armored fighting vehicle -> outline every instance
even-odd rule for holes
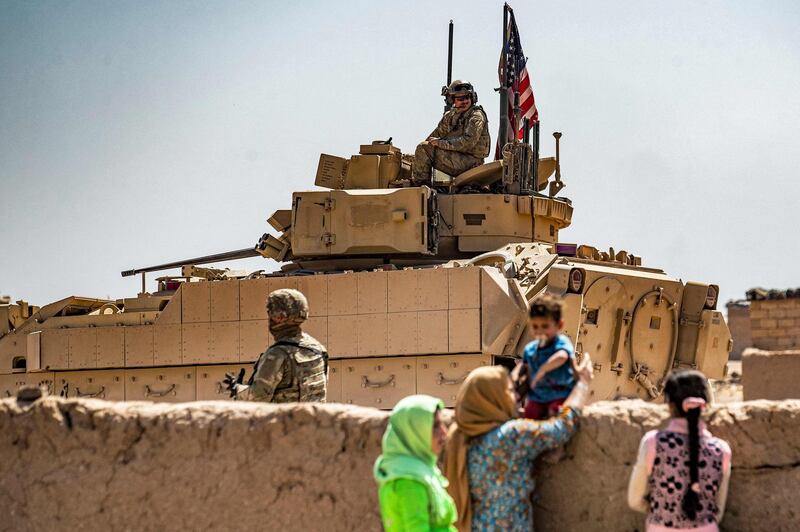
[[[276,234],[265,233],[251,248],[122,272],[143,277],[141,292],[134,297],[111,300],[71,297],[38,308],[21,302],[0,301],[0,393],[11,395],[20,384],[40,383],[67,397],[94,397],[112,400],[184,401],[229,399],[222,382],[225,373],[248,369],[270,342],[265,305],[267,293],[279,288],[296,288],[307,296],[311,310],[305,329],[328,347],[330,355],[329,401],[389,408],[407,394],[424,393],[439,397],[452,406],[460,384],[473,367],[492,364],[512,365],[530,338],[526,327],[528,305],[535,296],[547,292],[564,297],[565,331],[575,345],[578,357],[591,352],[596,375],[591,390],[592,400],[632,397],[659,399],[665,374],[675,367],[697,368],[711,378],[721,378],[732,346],[729,330],[717,306],[718,286],[697,282],[685,283],[624,250],[604,249],[564,241],[560,235],[571,224],[573,205],[562,193],[558,133],[554,133],[556,157],[539,158],[539,125],[525,124],[523,139],[501,139],[502,157],[453,177],[434,171],[428,186],[412,186],[412,158],[386,140],[361,145],[358,154],[345,158],[321,154],[315,182],[319,190],[294,192],[290,208],[274,212],[267,220]],[[260,254],[283,265],[269,274],[232,271],[203,265]],[[156,278],[156,290],[147,292],[146,273],[181,267],[180,274]],[[508,120],[508,93],[501,90],[501,120]]]
[[[674,367],[696,367],[712,378],[721,378],[731,348],[730,333],[717,304],[718,286],[693,282],[684,283],[627,252],[562,242],[561,232],[570,225],[573,207],[569,199],[558,195],[563,185],[558,157],[537,159],[529,143],[509,142],[504,158],[452,177],[436,173],[430,186],[409,186],[411,159],[387,141],[362,145],[358,154],[346,159],[322,154],[315,184],[326,189],[293,193],[291,208],[274,212],[267,221],[279,235],[263,234],[255,248],[123,272],[142,276],[142,292],[134,297],[112,300],[72,297],[38,308],[21,301],[0,303],[0,393],[11,394],[20,383],[43,383],[57,394],[118,400],[188,401],[229,398],[221,382],[225,372],[248,368],[270,342],[264,302],[269,291],[285,287],[300,289],[309,299],[310,313],[306,330],[328,346],[331,358],[329,400],[388,408],[405,395],[422,392],[441,397],[450,406],[465,375],[476,366],[512,362],[530,339],[526,328],[527,306],[536,295],[549,291],[565,298],[565,329],[579,353],[590,352],[595,365],[592,400],[626,397],[659,398],[664,375]],[[199,265],[257,253],[283,263],[279,272],[252,274]],[[157,291],[146,292],[145,273],[181,266],[181,275],[157,278]]]

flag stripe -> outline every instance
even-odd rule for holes
[[[510,17],[507,30],[508,38],[503,48],[498,68],[498,73],[501,86],[507,88],[508,110],[507,108],[508,119],[505,125],[506,137],[508,141],[514,138],[522,139],[524,134],[524,120],[527,119],[532,123],[538,122],[538,113],[528,71],[526,66],[527,60],[523,52],[519,34],[513,11],[509,8]],[[514,98],[515,90],[519,95],[519,124],[514,114]],[[497,159],[501,158],[502,147],[498,138],[495,157]]]
[[[530,88],[530,80],[527,72],[527,68],[524,68],[522,72],[521,78],[519,84],[519,92],[522,93],[526,91],[526,90]]]

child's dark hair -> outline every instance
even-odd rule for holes
[[[687,419],[689,438],[689,463],[690,481],[683,498],[682,507],[684,514],[691,519],[695,519],[699,506],[699,496],[693,486],[699,486],[699,473],[698,469],[699,455],[699,424],[700,408],[691,408],[684,411],[683,404],[684,400],[691,397],[710,402],[710,393],[706,377],[701,372],[694,370],[682,370],[673,372],[668,376],[664,390],[667,400],[672,406],[676,415]]]
[[[531,304],[529,312],[529,318],[535,318],[540,317],[552,319],[557,322],[561,321],[563,304],[560,299],[548,294],[544,294],[535,298]]]

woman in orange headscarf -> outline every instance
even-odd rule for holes
[[[455,501],[458,511],[457,528],[462,532],[473,530],[532,530],[533,519],[530,497],[535,483],[531,474],[534,459],[541,453],[564,444],[575,433],[580,410],[584,405],[592,375],[591,358],[586,354],[577,369],[578,382],[557,417],[544,421],[516,419],[516,404],[510,378],[506,369],[499,366],[479,368],[471,372],[461,387],[456,403],[455,420],[449,432],[445,452],[445,474],[449,481],[448,490]]]

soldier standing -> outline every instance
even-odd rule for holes
[[[417,146],[413,168],[413,185],[430,184],[432,167],[449,175],[454,176],[481,164],[490,151],[490,139],[487,117],[481,106],[476,105],[477,95],[470,82],[457,80],[448,85],[447,93],[448,102],[453,107],[445,113],[438,125],[428,138]]]
[[[225,382],[231,392],[231,396],[239,400],[244,400],[279,403],[310,401],[326,401],[328,357],[325,347],[315,339],[302,331],[301,325],[308,317],[308,302],[301,292],[291,289],[279,289],[269,294],[267,301],[267,310],[269,318],[269,329],[275,341],[259,358],[255,364],[253,374],[247,384],[243,384],[244,368],[237,379],[233,374],[226,374]]]

